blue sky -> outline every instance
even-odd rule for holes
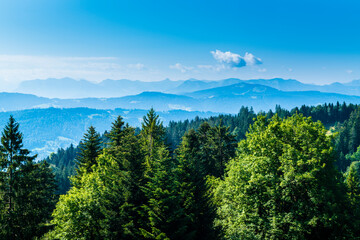
[[[305,0],[299,1],[280,0],[266,1],[255,0],[251,1],[186,1],[148,1],[133,0],[129,1],[55,0],[26,0],[18,1],[2,0],[0,4],[0,81],[3,87],[10,87],[23,80],[53,77],[69,77],[99,81],[106,78],[119,79],[124,78],[148,81],[169,78],[174,80],[191,78],[204,79],[220,79],[232,77],[245,79],[282,77],[295,79],[308,83],[324,84],[334,82],[345,82],[360,78],[360,3],[356,1],[309,1]]]

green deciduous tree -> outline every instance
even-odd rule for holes
[[[0,222],[1,226],[0,235],[0,239],[31,239],[36,236],[41,236],[46,229],[45,224],[48,220],[54,204],[54,195],[56,188],[54,177],[46,162],[40,163],[34,163],[35,156],[29,156],[29,150],[23,148],[22,139],[22,135],[19,131],[19,125],[11,115],[9,121],[2,133],[0,151],[1,149],[0,167],[1,165],[0,178]]]
[[[353,161],[347,171],[344,175],[345,175],[345,182],[347,187],[347,191],[351,206],[352,211],[350,217],[351,217],[354,228],[354,234],[355,236],[359,236],[360,232],[359,228],[360,224],[360,162],[358,161]]]
[[[229,163],[225,179],[219,181],[215,187],[214,192],[218,206],[218,218],[216,222],[224,231],[226,238],[231,239],[331,239],[348,237],[350,225],[346,218],[348,208],[346,204],[345,189],[341,181],[341,177],[334,166],[335,156],[330,136],[326,136],[326,130],[320,122],[313,123],[311,119],[297,114],[282,121],[277,115],[268,120],[260,116],[250,128],[247,138],[240,143],[237,157]]]

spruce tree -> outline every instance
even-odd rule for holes
[[[110,132],[107,135],[108,139],[109,137],[109,143],[108,143],[113,149],[122,145],[124,133],[123,132],[125,125],[125,124],[122,117],[119,115],[116,120],[112,123],[112,127]]]
[[[164,146],[165,134],[165,129],[163,126],[161,121],[153,108],[151,108],[147,114],[143,119],[142,128],[140,133],[141,137],[142,148],[145,154],[145,160],[146,174],[151,173],[152,171],[153,163],[157,157],[157,153],[158,149]]]
[[[175,173],[176,164],[165,147],[158,150],[158,157],[154,163],[153,162],[152,176],[147,182],[143,189],[147,200],[143,207],[146,213],[147,220],[145,225],[141,228],[143,237],[151,239],[188,239],[187,230],[191,222],[189,217],[187,216],[181,203],[182,198],[179,191],[180,189],[180,183],[177,181]]]
[[[218,177],[223,177],[226,165],[231,158],[235,157],[235,151],[237,144],[235,138],[235,136],[230,133],[230,128],[223,125],[221,119],[219,125],[216,126],[212,128],[213,136],[213,152],[215,160],[214,172],[212,174],[213,176]]]
[[[96,158],[98,157],[102,150],[102,146],[100,134],[96,132],[95,128],[91,125],[88,130],[84,135],[84,137],[79,146],[80,151],[77,157],[77,163],[78,167],[77,172],[78,176],[82,175],[85,172],[89,172],[91,171],[91,167],[96,163]]]
[[[177,152],[178,166],[176,170],[176,178],[180,185],[179,193],[181,197],[181,203],[186,215],[192,221],[185,223],[187,226],[186,231],[187,239],[217,239],[218,235],[217,230],[213,228],[213,221],[215,217],[215,210],[212,204],[206,177],[208,173],[209,166],[206,160],[210,160],[209,147],[203,145],[202,141],[208,133],[204,133],[211,128],[206,124],[203,126],[200,134],[192,129],[183,137],[182,143]]]
[[[30,151],[23,148],[22,135],[19,131],[19,125],[11,115],[9,121],[2,133],[0,151],[1,151],[0,164],[1,168],[0,185],[0,221],[1,225],[0,236],[1,239],[31,239],[36,236],[40,236],[44,230],[44,224],[49,218],[54,202],[54,192],[56,188],[54,176],[46,163],[33,163],[36,156],[29,156]]]

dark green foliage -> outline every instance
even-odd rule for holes
[[[79,150],[80,150],[76,158],[77,162],[77,175],[80,176],[85,172],[89,172],[92,171],[92,166],[96,163],[96,159],[99,155],[102,150],[102,146],[100,134],[96,132],[95,128],[91,125],[88,130],[84,135],[84,139],[80,142],[79,146]]]
[[[188,239],[216,239],[217,235],[215,230],[213,228],[213,221],[215,216],[215,212],[211,205],[211,200],[208,191],[209,187],[206,182],[207,168],[206,164],[202,161],[204,160],[199,152],[201,146],[198,135],[194,130],[190,130],[184,137],[181,145],[177,154],[177,156],[179,163],[177,170],[177,177],[180,184],[180,195],[182,199],[182,205],[186,214],[190,217],[191,222],[187,227],[187,231]]]
[[[144,183],[144,173],[145,169],[144,160],[144,155],[139,137],[139,136],[135,134],[135,129],[131,127],[123,122],[120,115],[113,124],[110,132],[108,135],[109,139],[108,150],[110,154],[114,159],[121,172],[120,178],[122,179],[124,185],[126,185],[126,190],[122,193],[123,202],[118,201],[118,204],[111,207],[113,215],[111,222],[111,228],[122,234],[117,236],[118,238],[125,239],[136,239],[140,233],[139,229],[143,223],[143,216],[141,212],[141,208],[145,201],[145,196],[141,189]],[[119,213],[118,209],[122,209]],[[123,186],[117,186],[120,188]]]
[[[153,239],[189,239],[188,232],[188,226],[191,224],[189,216],[186,216],[185,212],[181,204],[181,197],[179,194],[180,184],[176,178],[175,171],[176,165],[173,159],[169,156],[169,152],[164,148],[160,148],[158,154],[159,158],[153,163],[152,174],[151,172],[152,177],[148,179],[146,184],[143,189],[147,200],[143,207],[147,217],[146,221],[146,225],[141,228],[142,235],[146,238]]]
[[[65,194],[69,190],[71,185],[69,177],[74,175],[76,172],[76,163],[75,159],[79,151],[78,147],[75,148],[72,144],[68,148],[64,149],[58,149],[57,153],[53,153],[48,157],[44,161],[48,162],[53,170],[58,187],[57,194]]]
[[[335,141],[336,149],[339,154],[339,159],[337,163],[340,170],[345,171],[348,166],[350,165],[352,160],[349,157],[356,151],[360,144],[360,109],[356,109],[356,110],[352,112],[348,120],[345,121],[342,125],[338,126],[339,130],[338,136]]]
[[[49,220],[50,214],[53,208],[55,192],[56,188],[54,176],[46,162],[40,163],[34,163],[35,156],[29,156],[30,152],[23,148],[22,139],[22,135],[19,131],[19,125],[11,115],[9,121],[2,133],[0,150],[1,154],[0,163],[1,167],[0,178],[0,222],[1,226],[0,235],[0,239],[31,239],[36,236],[41,236],[46,230],[45,223]]]
[[[207,122],[212,126],[219,125],[221,121],[223,125],[229,127],[229,131],[235,135],[237,141],[244,138],[247,130],[250,124],[253,123],[253,119],[257,117],[253,110],[246,107],[242,107],[237,115],[226,115],[220,114],[219,116],[207,118],[201,118],[197,117],[193,120],[188,120],[176,122],[171,121],[166,129],[166,138],[170,145],[173,150],[180,145],[182,138],[186,132],[192,129],[198,129],[202,123]]]
[[[180,195],[182,199],[182,205],[186,214],[190,220],[190,224],[187,227],[187,232],[189,239],[217,239],[218,235],[217,231],[213,226],[213,221],[215,217],[215,213],[209,193],[209,187],[207,180],[207,176],[221,177],[224,171],[225,165],[231,158],[235,156],[235,145],[234,136],[229,133],[229,128],[222,126],[221,121],[218,126],[212,127],[205,121],[197,131],[191,130],[185,135],[177,153],[178,162],[178,168],[176,169],[178,182],[180,183]]]
[[[246,107],[241,107],[238,114],[234,115],[220,115],[215,117],[203,118],[196,117],[195,119],[190,121],[188,120],[176,122],[171,121],[166,130],[167,138],[172,149],[174,149],[180,144],[182,136],[190,129],[198,129],[203,122],[207,122],[212,126],[219,125],[220,119],[224,125],[230,127],[230,132],[236,135],[236,140],[238,141],[244,138],[250,124],[252,124],[257,115],[266,115],[270,119],[274,114],[278,114],[279,117],[287,117],[297,113],[302,114],[307,117],[312,117],[313,121],[317,121],[319,120],[326,126],[334,125],[338,122],[343,122],[348,119],[350,115],[359,105],[341,103],[337,102],[336,104],[326,104],[315,106],[308,106],[304,105],[299,108],[297,107],[289,111],[289,110],[276,106],[274,113],[271,109],[267,113],[263,112],[256,114],[253,110]]]

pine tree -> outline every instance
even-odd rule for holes
[[[36,156],[29,156],[30,151],[23,148],[22,135],[19,131],[19,125],[11,115],[9,121],[2,133],[0,150],[1,152],[0,164],[1,168],[0,189],[0,220],[1,224],[0,239],[30,239],[43,233],[44,229],[44,224],[48,219],[54,203],[54,193],[56,188],[54,176],[46,163],[33,163]]]
[[[98,157],[102,150],[102,146],[100,134],[96,132],[95,128],[91,125],[88,130],[84,135],[84,137],[79,146],[80,151],[78,155],[77,160],[78,167],[77,172],[78,176],[80,176],[85,172],[89,172],[91,171],[91,167],[96,163],[96,158]]]

